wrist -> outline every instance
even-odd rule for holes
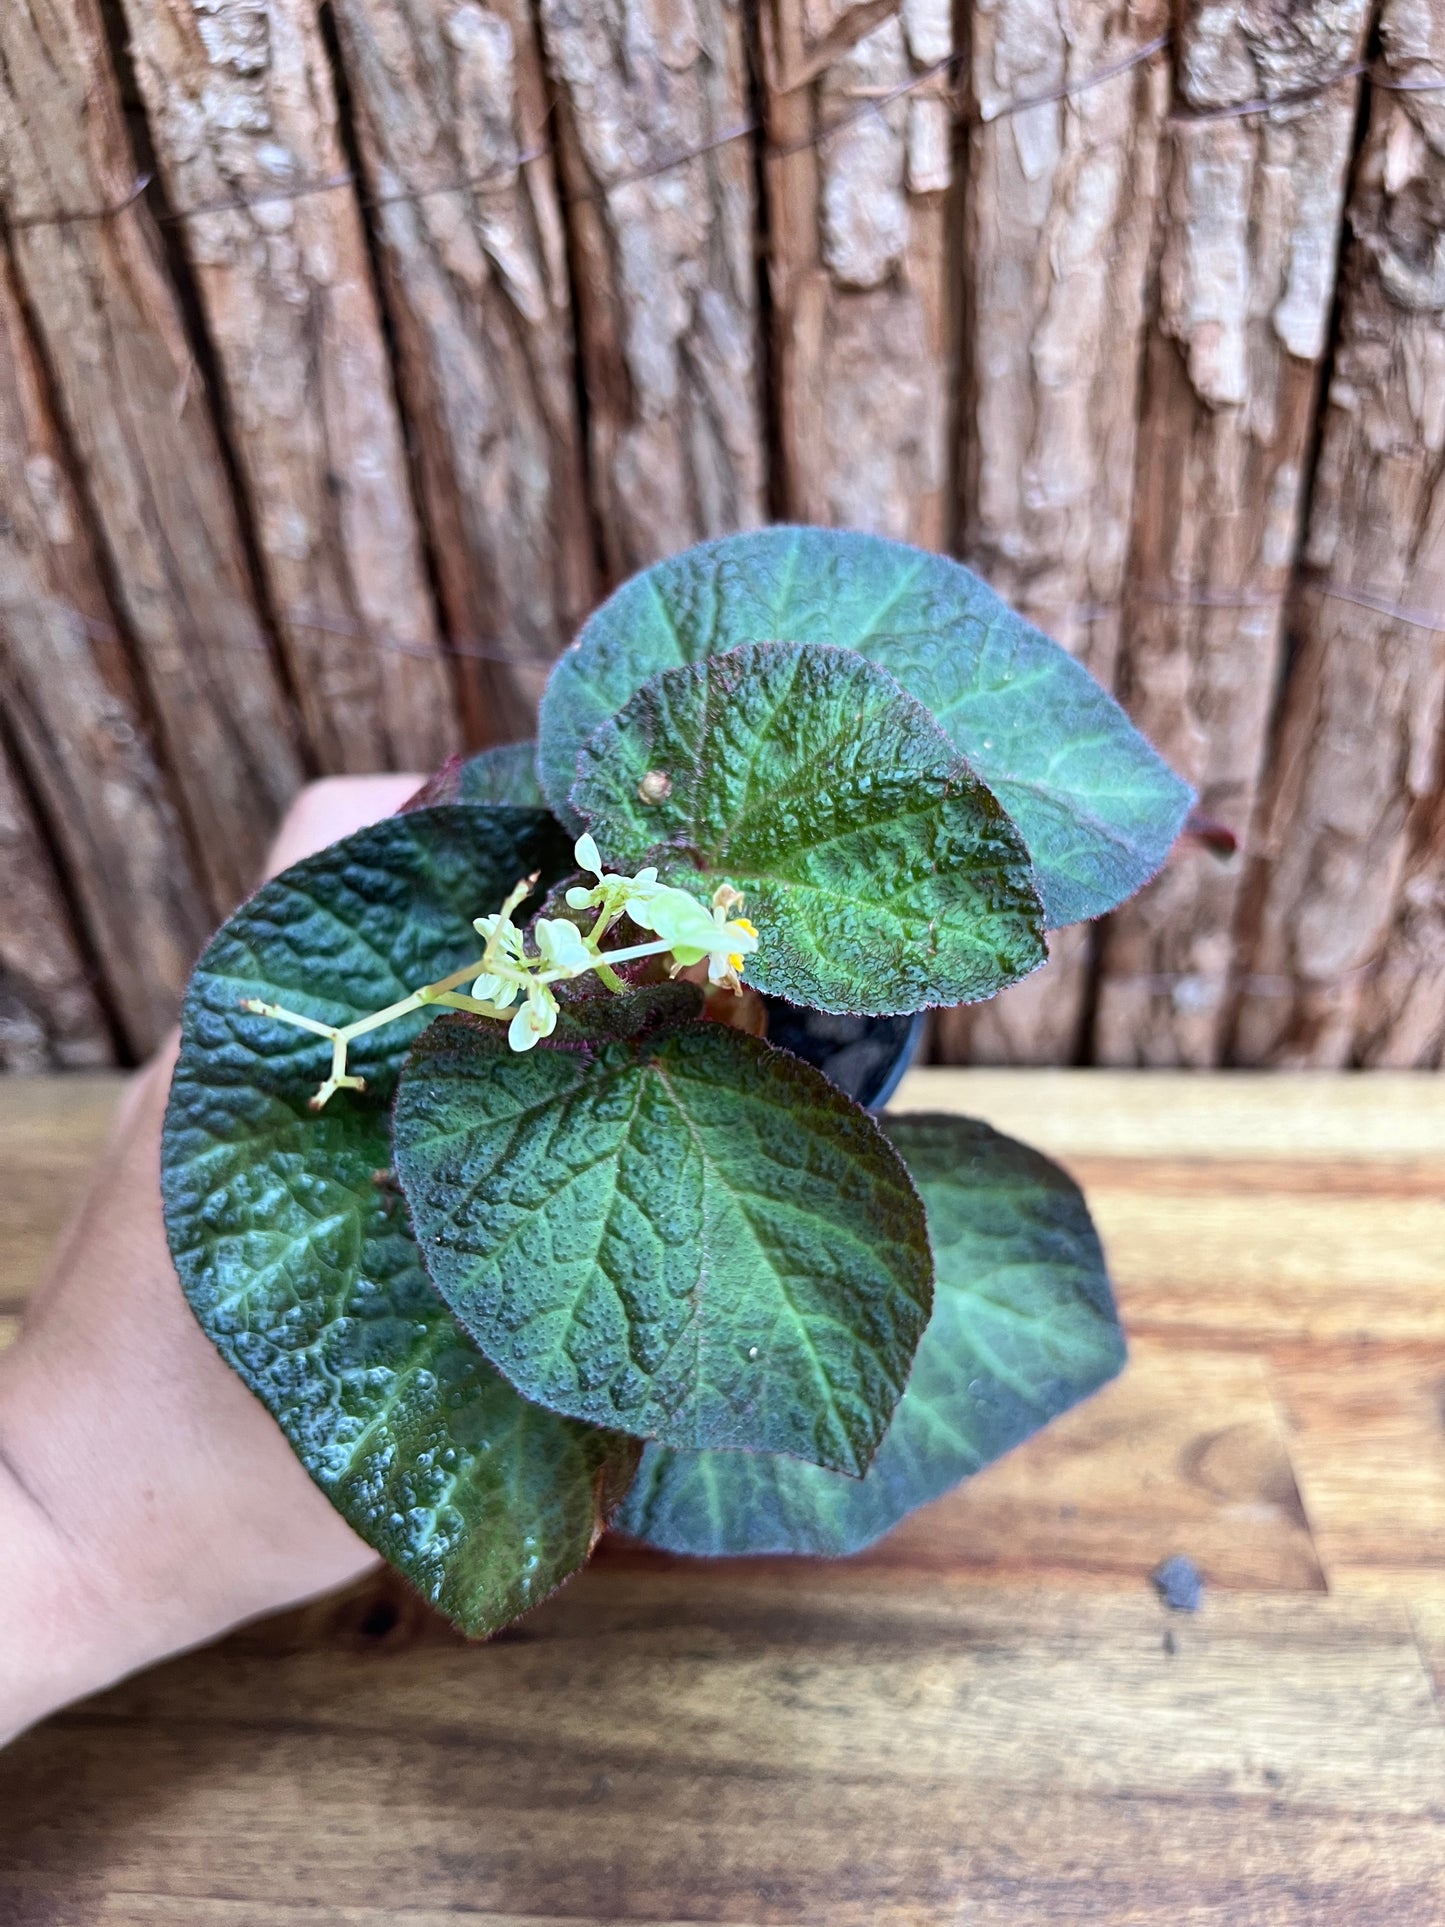
[[[6,1433],[3,1387],[0,1383],[0,1560],[4,1573],[3,1611],[0,1615],[0,1746],[59,1706],[117,1677],[125,1665],[112,1650],[115,1634],[91,1593],[91,1583],[63,1524],[51,1516],[42,1501],[28,1487],[17,1450]]]

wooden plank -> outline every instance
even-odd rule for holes
[[[538,0],[537,11],[555,102],[559,163],[567,194],[583,376],[589,407],[592,490],[607,568],[615,579],[703,538],[757,525],[766,515],[756,248],[757,219],[751,139],[748,72],[739,0],[623,0],[611,10],[580,6],[573,0]]]
[[[333,86],[315,6],[276,0],[261,13],[247,0],[222,0],[199,14],[190,0],[123,0],[157,165],[172,209],[207,209],[185,216],[180,230],[218,362],[231,440],[249,493],[270,599],[314,759],[322,771],[434,768],[457,747],[448,674],[440,651],[360,214],[349,184]]]
[[[1126,1372],[1114,1384],[945,1498],[913,1515],[857,1563],[960,1578],[1029,1579],[1046,1585],[1141,1587],[1163,1559],[1180,1552],[1192,1558],[1211,1585],[1258,1591],[1324,1592],[1325,1580],[1307,1522],[1272,1386],[1259,1358],[1226,1354],[1174,1354],[1152,1341],[1133,1344]]]
[[[300,779],[289,715],[255,603],[218,441],[154,224],[143,200],[134,197],[137,174],[95,0],[20,0],[0,10],[0,202],[9,225],[19,283],[54,380],[63,429],[83,469],[91,509],[181,802],[215,910],[228,909],[250,886],[274,821]]]
[[[1299,648],[1286,691],[1261,842],[1257,933],[1241,995],[1233,1051],[1240,1062],[1333,1065],[1351,1061],[1366,988],[1397,914],[1414,821],[1441,784],[1440,741],[1445,699],[1445,413],[1441,409],[1445,324],[1437,256],[1445,240],[1445,108],[1438,94],[1375,89],[1356,175],[1330,394],[1310,508],[1306,575],[1291,620]],[[1438,80],[1445,69],[1445,13],[1404,0],[1387,0],[1380,22],[1381,59],[1391,81]],[[1381,612],[1401,605],[1424,612],[1414,619]]]
[[[124,1080],[113,1074],[71,1074],[61,1079],[44,1076],[15,1076],[5,1082],[0,1110],[0,1313],[18,1312],[71,1213],[105,1141]]]
[[[1313,91],[1357,61],[1372,10],[1367,0],[1310,0],[1283,13],[1226,0],[1190,0],[1178,30],[1179,105],[1165,136],[1157,306],[1149,330],[1134,505],[1131,575],[1117,687],[1138,725],[1197,790],[1204,814],[1237,830],[1242,850],[1225,863],[1198,844],[1182,849],[1154,884],[1110,918],[1103,948],[1093,1045],[1098,1062],[1214,1065],[1224,1045],[1240,891],[1282,661],[1284,596],[1298,546],[1320,368],[1328,345],[1336,257],[1360,83],[1353,78]],[[1281,102],[1267,112],[1231,113],[1260,100]]]
[[[1071,1164],[1076,1158],[1292,1161],[1408,1161],[1445,1158],[1445,1081],[1423,1074],[1373,1073],[1368,1076],[1328,1077],[1307,1073],[1201,1075],[1185,1072],[1028,1071],[946,1070],[929,1068],[907,1074],[889,1110],[953,1110],[980,1118]]]
[[[1096,1181],[1089,1196],[1129,1329],[1182,1344],[1255,1346],[1278,1343],[1361,1338],[1434,1346],[1445,1344],[1445,1252],[1438,1189],[1433,1196],[1364,1198],[1314,1194],[1209,1195],[1143,1179],[1135,1186]]]
[[[279,1902],[267,1908],[263,1927],[394,1927],[467,1927],[555,1927],[555,1917],[524,1916],[450,1906],[443,1910],[403,1908],[289,1906]],[[102,1927],[154,1927],[166,1923],[179,1923],[181,1927],[257,1927],[258,1919],[251,1902],[229,1898],[184,1896],[177,1899],[128,1893],[107,1897]],[[696,1923],[625,1920],[588,1915],[585,1919],[570,1915],[564,1927],[696,1927]],[[49,1927],[96,1927],[96,1917],[87,1906],[76,1913],[64,1908],[49,1915]],[[719,1921],[712,1927],[758,1927],[758,1923]]]
[[[969,88],[978,119],[968,132],[963,190],[959,516],[956,550],[1014,605],[1080,657],[1107,687],[1113,682],[1129,543],[1145,298],[1160,134],[1168,95],[1168,63],[1163,53],[1089,85],[1168,31],[1165,0],[1077,8],[1046,0],[1027,7],[974,6],[965,10],[971,20]],[[1055,1063],[1075,1062],[1082,1040],[1091,945],[1087,929],[1054,933],[1048,966],[988,1005],[944,1015],[938,1031],[944,1061]]]
[[[0,901],[5,907],[0,923],[0,1072],[37,1072],[55,1068],[99,1066],[112,1061],[113,1052],[105,1016],[95,994],[52,861],[0,736]]]
[[[930,1587],[844,1574],[760,1583],[719,1576],[593,1574],[534,1615],[524,1636],[476,1649],[439,1641],[193,1656],[28,1735],[0,1759],[7,1838],[0,1889],[19,1927],[86,1907],[90,1921],[122,1920],[142,1895],[191,1904],[243,1895],[260,1923],[300,1906],[339,1921],[347,1908],[565,1920],[605,1918],[874,1922],[1256,1919],[1330,1927],[1428,1918],[1445,1866],[1437,1816],[1445,1737],[1409,1620],[1388,1602],[1215,1597],[1199,1620],[1168,1619],[1152,1598]]]
[[[468,1646],[390,1575],[232,1637],[50,1721],[0,1757],[0,1915],[22,1927],[208,1922],[430,1927],[457,1918],[508,1927],[587,1921],[872,1923],[1241,1920],[1332,1927],[1433,1918],[1445,1876],[1439,1805],[1445,1769],[1445,1472],[1439,1428],[1445,1085],[1436,1077],[928,1071],[908,1080],[904,1103],[981,1113],[1065,1156],[1091,1187],[1133,1336],[1131,1365],[1115,1384],[855,1561],[681,1562],[612,1544],[589,1573],[489,1647]],[[89,1166],[118,1081],[14,1079],[0,1121],[0,1344],[19,1301],[7,1281]],[[1146,1577],[1171,1552],[1192,1555],[1211,1582],[1198,1617],[1166,1613]]]
[[[0,696],[31,791],[40,799],[49,835],[59,850],[126,1047],[137,1057],[151,1050],[176,1015],[184,982],[209,926],[201,893],[164,776],[156,764],[139,695],[118,638],[86,522],[44,392],[43,377],[19,305],[8,255],[0,252]]]
[[[1432,801],[1418,815],[1391,926],[1363,988],[1357,1021],[1355,1049],[1360,1062],[1367,1067],[1445,1067],[1445,783],[1443,779]]]
[[[478,743],[529,734],[545,669],[595,601],[596,582],[575,387],[570,293],[555,170],[548,146],[547,91],[527,0],[440,9],[424,0],[337,0],[335,12],[396,342],[400,390],[415,448],[439,588],[460,661],[467,732]]]
[[[951,21],[948,5],[818,6],[811,0],[772,0],[763,9],[770,273],[775,344],[781,500],[785,516],[803,522],[865,529],[939,550],[949,543],[950,342],[948,338],[947,199],[952,180]],[[867,102],[907,85],[907,98]]]
[[[1327,1585],[1296,1482],[1281,1408],[1263,1359],[1236,1353],[1180,1353],[1153,1339],[1134,1343],[1122,1377],[1001,1460],[903,1522],[846,1568],[915,1574],[920,1582],[1023,1583],[1080,1589],[1141,1590],[1163,1560],[1179,1552],[1192,1558],[1210,1585],[1259,1592],[1323,1593]],[[601,1566],[651,1570],[678,1565],[625,1540],[609,1539],[597,1555]],[[728,1573],[774,1578],[797,1562],[761,1559],[729,1562]]]
[[[1438,1703],[1445,1708],[1445,1599],[1436,1598],[1417,1601],[1411,1605],[1411,1620],[1424,1662],[1433,1680]]]
[[[1445,1344],[1438,1343],[1415,1357],[1365,1342],[1276,1351],[1272,1369],[1291,1431],[1289,1448],[1319,1554],[1327,1572],[1331,1593],[1372,1591],[1445,1601],[1445,1432],[1442,1428],[1442,1394],[1445,1390]]]

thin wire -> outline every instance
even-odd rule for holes
[[[741,140],[767,134],[760,120],[749,119],[691,146],[621,174],[605,184],[563,196],[568,205],[604,200],[616,190],[664,174]],[[765,143],[768,158],[783,159],[827,142],[860,121],[936,80],[957,65],[958,56],[951,54],[808,136],[789,143]],[[437,185],[357,196],[364,210],[420,201],[437,196],[477,191],[555,153],[555,144],[548,141],[506,158],[488,170]],[[359,185],[351,171],[254,195],[220,198],[160,211],[156,219],[176,223],[201,216],[283,203]],[[1009,102],[989,117],[992,121],[1048,102],[1068,98],[1102,84],[1166,50],[1170,38],[1164,34],[1124,59],[1059,89]],[[3,223],[11,232],[107,220],[118,216],[137,202],[151,183],[148,174],[139,178],[121,201],[103,207],[40,215],[18,215]],[[982,120],[979,110],[954,102],[965,119]]]
[[[1167,32],[1137,49],[1129,55],[1072,83],[1065,83],[1055,88],[1016,98],[986,115],[977,107],[971,116],[964,107],[964,118],[972,118],[984,125],[990,125],[999,120],[1036,107],[1063,101],[1129,72],[1170,47],[1173,37]]]
[[[1371,72],[1371,62],[1360,60],[1338,69],[1310,84],[1272,96],[1261,96],[1245,102],[1225,106],[1196,108],[1185,101],[1171,109],[1170,120],[1192,124],[1205,124],[1227,119],[1249,117],[1310,102],[1336,86]],[[1389,83],[1377,81],[1382,86]]]
[[[741,140],[763,136],[767,158],[781,160],[822,145],[862,120],[957,68],[960,56],[950,54],[823,128],[789,143],[768,142],[764,125],[757,118],[741,122],[705,140],[618,175],[609,182],[562,196],[568,205],[600,201],[621,188],[664,174]],[[1251,116],[1306,103],[1349,79],[1368,76],[1372,86],[1400,93],[1445,91],[1445,79],[1391,79],[1372,62],[1358,60],[1306,87],[1225,107],[1197,109],[1177,104],[1171,111],[1171,120],[1200,123]],[[987,112],[974,100],[951,96],[955,112],[964,123],[985,126],[1038,107],[1071,99],[1125,74],[1170,49],[1173,37],[1165,32],[1120,59],[1071,82],[1013,99]],[[476,192],[556,153],[555,143],[544,142],[500,160],[490,169],[429,187],[357,194],[359,206],[369,210],[451,194]],[[349,171],[252,195],[218,198],[156,212],[155,219],[167,223],[295,201],[330,192],[363,187],[354,172]],[[117,217],[139,201],[152,181],[149,174],[139,176],[122,200],[106,207],[10,217],[2,225],[11,232],[102,221]]]
[[[705,140],[618,175],[609,182],[562,196],[568,205],[600,201],[621,188],[664,174],[741,140],[763,135],[767,158],[781,160],[822,145],[864,119],[957,68],[959,56],[950,54],[823,128],[789,143],[766,142],[766,128],[756,118],[741,122]],[[1392,79],[1371,62],[1358,60],[1306,87],[1229,106],[1196,109],[1176,104],[1169,117],[1180,123],[1200,123],[1251,116],[1309,102],[1348,80],[1367,75],[1372,86],[1400,93],[1445,91],[1445,79]],[[1038,107],[1071,99],[1125,74],[1170,49],[1173,37],[1163,33],[1124,57],[1074,81],[1013,99],[987,112],[974,100],[952,96],[954,110],[965,123],[986,126]],[[358,204],[366,211],[440,196],[478,191],[556,153],[555,143],[543,142],[503,159],[487,170],[428,187],[357,194]],[[349,170],[313,181],[303,181],[254,195],[214,198],[185,207],[159,210],[154,218],[166,223],[296,201],[330,192],[363,187]],[[102,221],[117,217],[139,201],[151,183],[151,175],[141,175],[121,200],[105,207],[10,217],[3,225],[11,232]]]
[[[368,627],[343,614],[303,607],[280,609],[277,618],[283,629],[302,629],[365,642],[371,647],[422,659],[450,658],[498,663],[514,669],[544,669],[551,666],[549,659],[526,657],[477,636],[414,638]],[[1307,574],[1300,585],[1311,593],[1339,600],[1413,627],[1445,635],[1445,612],[1390,601],[1370,590]],[[1121,601],[1138,600],[1180,609],[1223,609],[1281,605],[1289,596],[1245,592],[1191,596],[1160,586],[1127,583]],[[116,626],[54,596],[0,599],[0,616],[49,611],[76,625],[96,640],[115,642],[123,640]],[[1060,605],[1054,613],[1065,618],[1096,620],[1119,613],[1119,605],[1107,609],[1089,605]],[[259,637],[254,641],[235,640],[222,646],[269,653],[269,645]]]
[[[1445,612],[1433,612],[1414,606],[1395,603],[1368,590],[1334,582],[1307,572],[1303,577],[1303,585],[1321,596],[1350,603],[1412,626],[1431,632],[1445,634]]]
[[[1409,93],[1445,91],[1445,79],[1392,79],[1370,60],[1356,60],[1302,87],[1225,106],[1195,108],[1186,102],[1176,103],[1168,117],[1175,122],[1201,124],[1236,118],[1250,117],[1297,105],[1307,104],[1344,82],[1364,76],[1368,77],[1372,86],[1386,92]]]

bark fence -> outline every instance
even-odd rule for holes
[[[308,773],[431,766],[455,748],[525,735],[547,665],[606,589],[637,566],[702,537],[783,517],[866,527],[960,555],[1107,681],[1238,840],[1233,856],[1191,840],[1152,887],[1101,926],[1063,934],[1048,970],[988,1008],[941,1018],[934,1048],[950,1062],[1441,1066],[1445,1023],[1445,0],[742,0],[9,0],[0,10],[0,926],[0,1068],[131,1061],[161,1035],[203,933],[245,890],[276,814]]]

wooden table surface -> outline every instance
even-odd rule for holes
[[[1080,1410],[855,1561],[692,1564],[605,1548],[591,1571],[490,1646],[467,1646],[389,1580],[246,1631],[59,1716],[0,1755],[0,1922],[208,1927],[542,1927],[548,1923],[827,1923],[991,1927],[1085,1923],[1445,1924],[1445,1079],[932,1072],[912,1076],[898,1106],[966,1109],[1059,1155],[1090,1191],[1133,1345],[1125,1376]],[[77,1079],[0,1085],[0,1343],[107,1121],[113,1085]],[[1168,1613],[1146,1576],[1174,1552],[1191,1555],[1210,1582],[1197,1616]]]

